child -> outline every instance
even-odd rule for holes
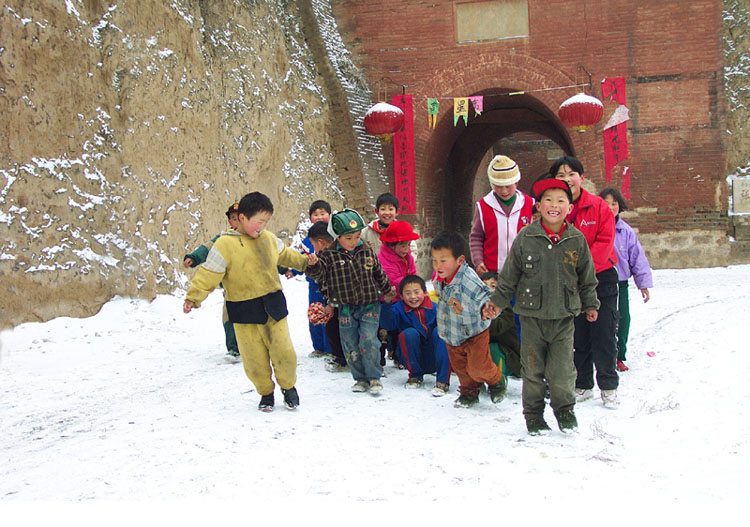
[[[472,261],[478,274],[500,271],[516,236],[522,228],[531,223],[532,219],[534,200],[517,189],[521,174],[517,164],[512,159],[498,154],[491,161],[487,170],[489,180],[492,190],[476,203],[476,209],[470,235],[470,248]]]
[[[532,187],[542,219],[533,223],[518,235],[498,279],[498,284],[487,305],[487,313],[493,316],[498,312],[495,308],[508,309],[512,296],[516,297],[515,310],[521,317],[522,342],[521,351],[523,385],[522,390],[523,411],[529,435],[547,434],[550,430],[543,416],[545,405],[545,377],[549,383],[550,401],[561,432],[567,433],[577,430],[577,421],[574,411],[576,400],[575,386],[576,372],[573,361],[574,317],[582,311],[590,322],[596,321],[599,304],[596,293],[596,281],[594,265],[586,240],[580,231],[565,221],[573,205],[571,192],[566,182],[555,179],[540,180]]]
[[[520,348],[513,308],[509,308],[502,311],[500,315],[492,320],[489,330],[490,348],[493,361],[499,365],[499,359],[503,358],[505,367],[508,373],[516,377],[521,377]],[[497,273],[491,272],[487,272],[480,275],[480,279],[494,292],[496,288],[498,279]]]
[[[549,171],[550,176],[564,181],[569,185],[573,199],[573,209],[566,219],[582,233],[587,241],[595,267],[597,282],[597,296],[600,302],[599,315],[593,323],[582,314],[575,319],[574,360],[577,372],[576,386],[577,403],[593,398],[594,380],[598,386],[603,405],[614,410],[619,404],[617,392],[619,379],[616,367],[617,353],[616,337],[618,282],[616,266],[618,258],[614,247],[615,229],[614,216],[604,200],[582,188],[585,177],[582,163],[576,157],[567,156],[556,159]]]
[[[488,383],[491,400],[496,404],[503,400],[507,392],[505,376],[492,360],[489,348],[489,331],[490,321],[482,317],[481,308],[490,297],[491,291],[479,278],[476,273],[465,261],[466,242],[460,234],[453,232],[441,232],[431,242],[432,263],[436,274],[433,284],[439,298],[437,309],[437,321],[440,337],[446,342],[451,364],[459,379],[459,396],[454,405],[458,408],[468,408],[478,403],[481,384]]]
[[[376,209],[377,218],[368,224],[366,228],[362,231],[361,237],[362,241],[371,245],[375,254],[379,252],[381,245],[380,237],[391,223],[395,220],[398,214],[399,202],[395,195],[388,193],[379,195],[376,201]]]
[[[296,356],[288,330],[286,302],[277,271],[277,264],[303,270],[318,260],[315,254],[305,256],[283,244],[278,238],[265,229],[273,213],[273,205],[268,197],[258,192],[252,192],[242,198],[238,206],[238,229],[217,239],[207,256],[206,262],[199,268],[186,295],[183,310],[187,314],[202,302],[221,282],[224,286],[229,320],[233,323],[245,372],[261,396],[259,410],[269,412],[274,408],[274,390],[273,373],[282,390],[285,404],[291,411],[300,404],[296,388]]]
[[[325,324],[324,329],[326,336],[326,340],[331,352],[331,360],[328,369],[333,372],[348,370],[345,357],[341,345],[338,327],[338,318],[334,312],[331,318]],[[309,229],[307,238],[312,245],[313,251],[317,254],[330,247],[334,240],[328,231],[328,222],[319,221]],[[316,284],[316,290],[320,296],[320,301],[325,307],[326,303],[325,297],[315,281],[308,277],[312,284]]]
[[[380,393],[383,387],[381,381],[382,369],[379,363],[379,345],[377,335],[380,311],[380,298],[385,294],[387,300],[396,296],[371,247],[360,240],[361,232],[365,225],[363,219],[356,211],[349,208],[332,213],[327,230],[336,240],[332,246],[320,252],[318,262],[307,269],[307,274],[319,283],[328,303],[326,311],[332,313],[334,307],[338,308],[339,332],[343,349],[355,383],[351,389],[355,392],[369,392],[374,395]]]
[[[225,334],[225,344],[227,349],[226,356],[227,360],[234,362],[238,361],[240,356],[232,323],[228,321],[228,316],[225,302],[223,307],[222,322]],[[193,268],[205,262],[207,256],[213,244],[223,233],[219,233],[208,243],[201,245],[191,253],[185,255],[183,261],[183,266]],[[226,212],[228,222],[232,231],[236,231],[238,226],[238,203],[233,203]]]
[[[331,349],[323,326],[309,323],[309,330],[313,347],[313,351],[310,356],[315,357],[330,356]],[[329,203],[323,200],[315,200],[309,208],[309,215],[310,221],[313,225],[318,222],[323,222],[327,225],[331,211],[331,207]],[[319,289],[318,284],[313,280],[306,276],[308,283],[308,297],[309,305],[318,302],[325,304],[325,300]],[[308,254],[318,252],[308,232],[302,243]]]
[[[618,307],[619,319],[617,334],[617,371],[628,371],[628,367],[625,363],[630,324],[628,285],[629,276],[633,276],[636,287],[640,290],[644,303],[650,300],[649,289],[653,287],[652,273],[648,260],[635,232],[630,225],[620,218],[620,212],[627,210],[627,205],[622,195],[617,189],[609,188],[602,191],[600,195],[607,203],[615,216],[615,249],[618,257],[617,268],[619,283]]]
[[[400,300],[394,304],[383,303],[381,315],[381,326],[388,330],[397,332],[397,344],[395,348],[395,357],[398,362],[405,365],[410,373],[405,388],[418,388],[423,384],[423,374],[436,374],[436,382],[432,392],[432,396],[439,397],[448,393],[450,378],[450,363],[445,342],[438,335],[435,306],[427,295],[427,288],[424,280],[417,275],[407,275],[400,281],[399,288]]]
[[[378,258],[392,286],[398,290],[400,281],[407,275],[416,275],[415,261],[410,249],[410,242],[419,239],[419,235],[413,231],[412,226],[406,221],[393,221],[380,236],[381,246],[378,254]],[[396,301],[401,298],[397,294]]]

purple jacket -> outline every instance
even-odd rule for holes
[[[635,232],[627,223],[618,216],[615,228],[615,248],[618,259],[616,266],[620,281],[626,281],[633,275],[635,284],[638,289],[649,289],[653,287],[653,283],[651,269],[648,260]]]

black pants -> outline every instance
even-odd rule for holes
[[[599,281],[596,291],[601,304],[596,322],[587,322],[585,312],[575,317],[574,351],[574,363],[577,370],[577,376],[575,386],[579,389],[594,389],[594,368],[596,368],[596,383],[601,390],[613,390],[618,388],[619,380],[616,368],[617,353],[616,334],[616,329],[618,317],[617,305],[618,297],[618,276],[614,267],[596,274]]]
[[[347,364],[341,343],[339,329],[338,308],[336,308],[332,317],[325,325],[325,331],[334,360],[339,365],[344,366]]]

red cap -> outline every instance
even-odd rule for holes
[[[381,235],[380,238],[381,242],[388,243],[397,243],[399,242],[416,240],[420,238],[418,234],[414,232],[411,225],[405,221],[400,221],[393,221]]]
[[[572,193],[568,184],[563,180],[552,178],[548,178],[537,181],[532,188],[533,197],[539,202],[543,193],[547,190],[557,188],[564,190],[572,203]]]

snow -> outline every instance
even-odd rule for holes
[[[103,502],[128,515],[147,506],[174,504],[194,522],[206,507],[236,512],[244,520],[286,506],[285,514],[304,519],[317,508],[330,520],[352,508],[392,502],[400,507],[374,510],[371,524],[389,515],[442,515],[467,509],[467,514],[524,515],[532,510],[561,524],[580,524],[582,512],[604,507],[616,526],[629,517],[689,517],[696,523],[701,514],[732,514],[744,500],[750,457],[748,445],[750,394],[744,385],[750,375],[746,324],[750,293],[750,265],[723,268],[655,271],[651,302],[643,304],[631,281],[632,323],[628,372],[621,374],[619,410],[605,409],[597,398],[576,406],[580,427],[578,433],[528,437],[521,412],[521,381],[510,379],[508,399],[494,407],[483,392],[480,406],[469,410],[452,408],[457,382],[454,376],[449,396],[434,399],[430,392],[435,377],[427,376],[422,390],[404,390],[407,373],[388,364],[381,396],[351,393],[351,374],[326,372],[323,359],[310,358],[311,346],[306,320],[307,284],[301,277],[283,282],[290,310],[289,325],[298,355],[299,410],[285,410],[277,388],[277,409],[269,414],[257,411],[258,397],[240,365],[225,362],[221,322],[222,292],[213,292],[201,308],[186,316],[181,312],[183,291],[157,297],[153,302],[117,297],[86,320],[62,317],[43,323],[26,323],[0,334],[0,518],[23,517],[27,526],[44,514],[33,502],[42,500],[65,512],[73,502],[90,504],[72,511],[78,519],[99,513],[110,522],[119,520]],[[545,417],[555,423],[549,408]]]

